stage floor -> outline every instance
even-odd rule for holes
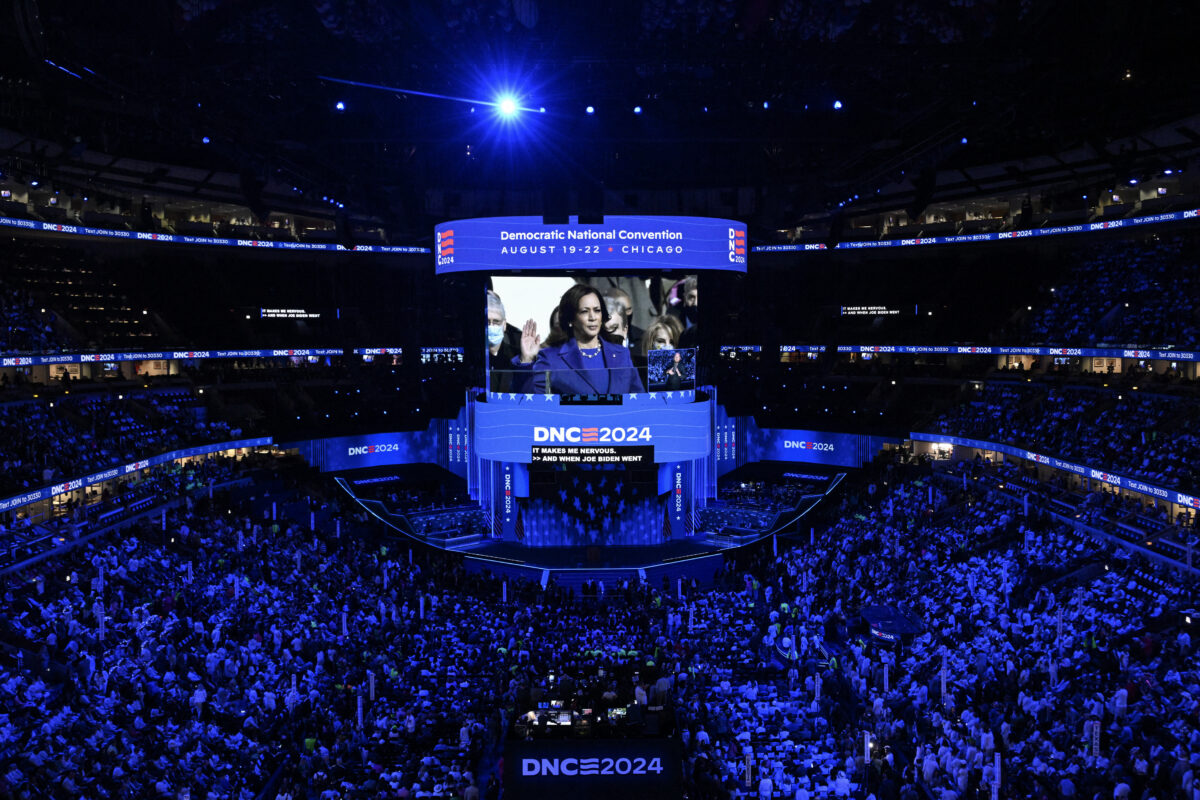
[[[572,569],[599,570],[608,569],[644,569],[718,554],[727,549],[727,545],[708,541],[706,537],[699,536],[650,546],[564,547],[527,547],[517,542],[503,541],[491,539],[450,546],[445,549],[480,559],[521,566],[555,570]]]
[[[393,468],[376,468],[337,475],[334,480],[368,513],[401,536],[450,552],[458,553],[471,561],[511,570],[578,573],[710,570],[721,562],[725,551],[749,545],[775,535],[785,538],[797,536],[801,519],[820,503],[845,477],[845,472],[808,476],[818,483],[819,492],[802,497],[796,508],[779,512],[771,526],[760,530],[723,527],[720,532],[704,532],[643,545],[605,545],[535,546],[516,540],[487,536],[486,523],[419,533],[406,513],[389,509],[385,502],[360,496],[355,487],[394,483],[402,484],[408,476]],[[473,506],[441,510],[434,513],[481,515],[483,510]],[[417,477],[428,480],[428,474],[422,473]],[[451,522],[459,526],[457,517]]]

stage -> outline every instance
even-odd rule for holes
[[[439,474],[447,480],[446,496],[456,495],[455,477],[432,464],[404,471],[389,467],[346,472],[334,480],[360,507],[397,536],[462,555],[469,569],[547,580],[552,573],[559,584],[606,576],[617,580],[632,576],[657,580],[662,576],[693,578],[706,585],[723,563],[725,552],[777,536],[784,538],[800,536],[802,522],[844,478],[846,473],[828,470],[806,475],[805,492],[792,507],[765,512],[715,502],[695,516],[695,523],[686,535],[672,535],[670,526],[659,526],[660,534],[652,542],[634,545],[605,542],[580,543],[564,536],[561,543],[524,537],[521,531],[499,536],[489,514],[476,503],[403,510],[390,498],[416,484],[427,484]],[[755,523],[752,528],[739,525],[748,519]]]

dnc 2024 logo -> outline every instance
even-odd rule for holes
[[[646,426],[639,428],[635,426],[623,427],[566,427],[534,426],[534,442],[545,443],[596,444],[634,442],[648,442],[652,440],[650,428]]]
[[[400,452],[400,445],[396,443],[385,443],[383,444],[377,444],[348,447],[348,455],[353,456],[366,455],[387,452]]]
[[[664,771],[660,758],[621,758],[522,758],[521,776],[542,776],[589,777],[660,774]]]
[[[446,230],[436,233],[436,263],[440,266],[454,263],[454,230]]]
[[[746,261],[746,234],[745,230],[730,228],[728,230],[728,259],[730,263],[744,264]]]

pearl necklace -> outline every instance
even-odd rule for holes
[[[589,348],[586,349],[580,346],[578,348],[581,355],[587,358],[597,358],[601,353],[601,347]]]

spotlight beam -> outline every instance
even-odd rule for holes
[[[401,94],[406,94],[450,101],[473,105],[477,105],[499,109],[504,100],[513,101],[510,95],[500,100],[481,100],[455,96],[381,85],[321,75],[317,75],[318,79],[340,84]],[[540,109],[516,105],[515,110],[538,113]]]

